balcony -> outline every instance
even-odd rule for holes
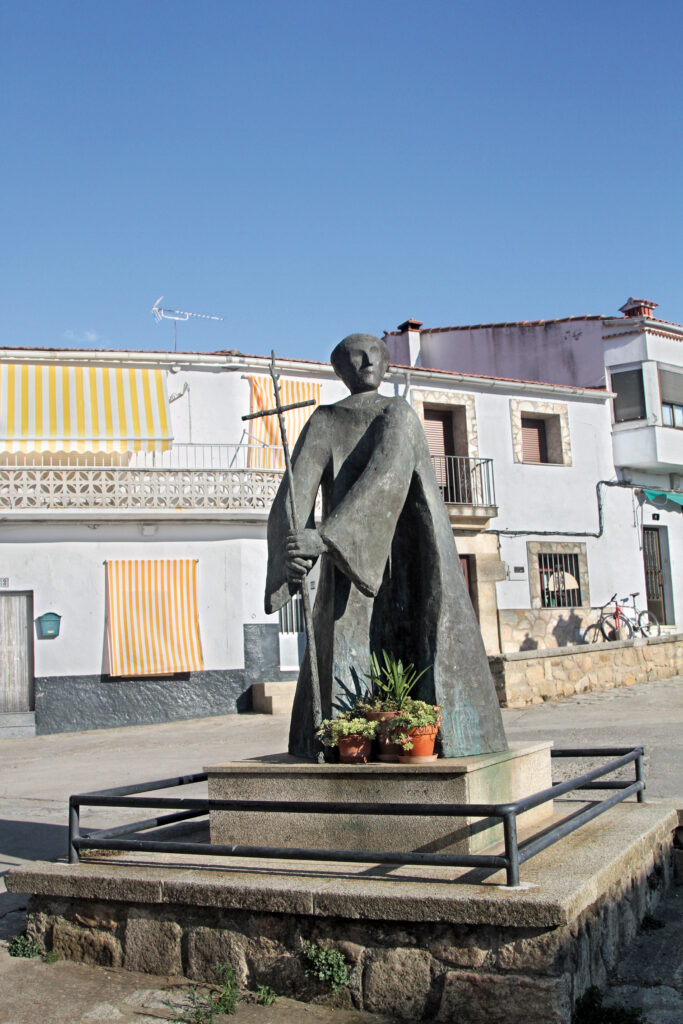
[[[493,470],[493,460],[455,456],[447,456],[431,455],[437,480],[447,507],[452,526],[466,528],[476,527],[482,529],[486,527],[491,519],[498,515],[495,497]]]
[[[42,518],[48,512],[51,517],[76,518],[109,517],[172,516],[184,512],[200,515],[231,514],[261,518],[268,514],[283,473],[279,449],[262,446],[215,444],[174,444],[168,451],[117,453],[0,453],[0,514],[11,513],[18,518]],[[470,527],[487,523],[497,513],[493,482],[492,460],[432,456],[436,475],[453,524]]]
[[[278,450],[246,445],[175,444],[166,452],[99,453],[95,455],[82,453],[0,453],[0,512],[18,513],[19,517],[34,518],[48,512],[70,518],[115,515],[136,518],[142,514],[213,513],[250,513],[259,518],[268,513],[282,476]]]
[[[683,429],[674,427],[654,425],[641,421],[630,421],[613,425],[613,435],[614,464],[619,468],[631,468],[654,473],[680,473],[680,468],[683,463]]]

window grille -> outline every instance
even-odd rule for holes
[[[286,634],[300,633],[304,632],[303,604],[301,594],[297,592],[279,611],[279,633]]]
[[[579,561],[579,553],[539,553],[538,558],[538,566],[540,578],[540,587],[542,602],[542,607],[576,607],[582,604],[581,595]]]

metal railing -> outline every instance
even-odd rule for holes
[[[190,798],[144,797],[139,794],[207,781],[207,772],[71,796],[69,802],[68,858],[70,863],[79,862],[81,850],[105,849],[126,852],[153,852],[210,856],[294,860],[484,868],[494,871],[505,869],[507,886],[519,885],[521,864],[633,794],[640,803],[644,800],[643,747],[620,748],[559,749],[550,751],[553,758],[611,757],[610,761],[581,775],[516,801],[502,804],[421,804],[361,803]],[[215,844],[121,837],[205,816],[215,810],[304,814],[357,814],[498,819],[503,824],[504,852],[499,854],[443,854],[439,853],[324,849]],[[519,842],[517,831],[517,819],[520,814],[576,790],[612,790],[612,795],[569,813],[565,818]],[[80,810],[82,806],[168,809],[173,811],[133,823],[91,831],[86,835],[80,832]],[[635,763],[635,781],[603,778],[630,763]]]
[[[81,452],[77,451],[61,452],[0,452],[0,467],[32,467],[45,469],[80,468],[142,469],[157,470],[185,469],[194,470],[285,469],[279,446],[249,443],[230,444],[216,443],[173,443],[165,451],[111,451]]]
[[[465,504],[477,506],[495,506],[495,495],[492,459],[484,459],[445,455],[432,455],[431,458],[435,472],[444,500],[447,504]]]

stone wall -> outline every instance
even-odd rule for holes
[[[573,608],[534,608],[498,609],[500,640],[500,649],[503,654],[562,647],[581,643],[583,635],[588,627],[599,619],[599,611],[588,607],[577,607]]]
[[[683,673],[683,634],[649,639],[641,639],[565,647],[560,649],[530,650],[490,657],[489,660],[501,707],[517,707],[570,696],[588,691],[604,690],[667,678]]]
[[[143,903],[51,896],[32,896],[29,906],[28,934],[42,949],[54,951],[62,958],[162,975],[183,975],[194,980],[215,982],[214,964],[230,962],[240,986],[252,989],[267,983],[279,994],[324,1001],[324,990],[305,975],[304,942],[341,950],[350,969],[350,987],[341,994],[347,1005],[387,1015],[393,1020],[453,1022],[475,1024],[498,1020],[504,1005],[506,1024],[570,1024],[573,1003],[591,983],[600,985],[634,937],[644,916],[653,911],[672,880],[671,838],[658,843],[579,915],[555,926],[509,926],[502,910],[497,923],[452,923],[441,920],[404,920],[389,914],[387,919],[365,918],[359,906],[353,916],[315,916],[303,911],[250,909],[229,909],[213,898],[211,905]]]

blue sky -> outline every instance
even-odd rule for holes
[[[165,306],[224,315],[224,323],[197,321],[179,326],[179,348],[198,352],[230,347],[320,360],[343,335],[359,329],[379,334],[411,316],[431,326],[616,312],[629,295],[657,300],[662,318],[683,322],[681,72],[682,4],[623,0],[467,0],[227,0],[5,1],[0,8],[0,53],[3,71],[1,190],[4,267],[0,276],[3,345],[169,349],[173,328],[154,323],[150,308],[162,293]]]

